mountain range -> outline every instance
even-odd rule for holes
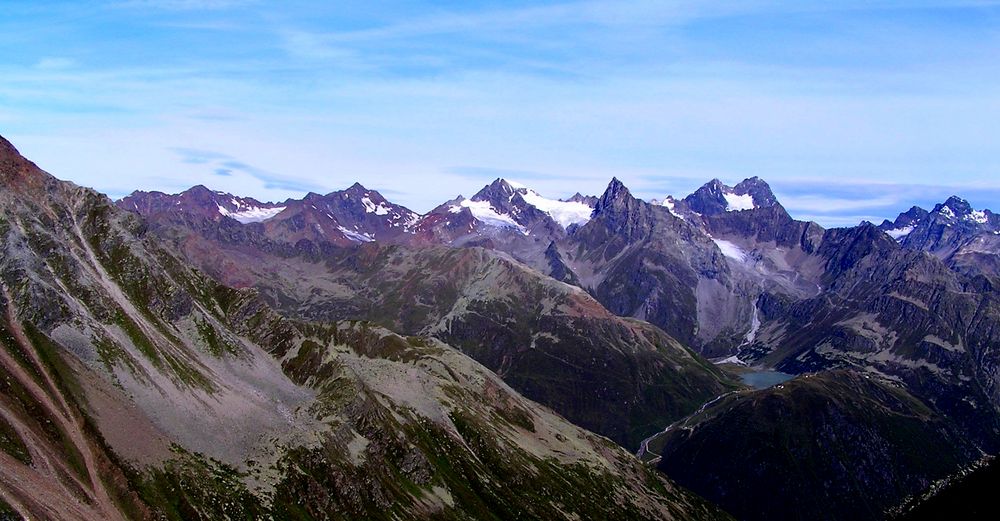
[[[521,184],[498,178],[468,199],[459,195],[420,215],[363,186],[274,203],[195,187],[179,194],[138,191],[118,201],[47,175],[0,140],[2,262],[6,385],[2,390],[2,497],[9,510],[44,518],[213,518],[670,519],[884,519],[914,505],[937,485],[989,460],[1000,448],[1000,217],[953,197],[929,210],[914,207],[892,221],[831,229],[792,218],[764,180],[754,176],[731,187],[715,179],[684,198],[643,201],[615,178],[601,195],[550,199]],[[776,370],[791,379],[763,389],[751,388],[746,376]]]

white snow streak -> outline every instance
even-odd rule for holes
[[[368,234],[364,233],[361,233],[347,229],[342,226],[338,226],[338,230],[342,233],[349,239],[356,242],[370,242],[374,241],[374,238]]]

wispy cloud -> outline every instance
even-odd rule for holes
[[[217,176],[229,177],[236,173],[242,173],[263,182],[265,189],[274,189],[298,192],[304,192],[318,190],[323,190],[324,186],[308,180],[299,179],[289,175],[272,172],[246,163],[224,153],[206,150],[179,147],[175,147],[170,149],[180,156],[182,162],[192,164],[209,166],[211,172]]]

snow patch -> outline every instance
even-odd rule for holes
[[[885,233],[895,240],[899,241],[911,233],[916,228],[912,225],[904,227],[890,230],[886,230]]]
[[[732,193],[722,193],[727,203],[726,211],[735,211],[752,210],[756,208],[752,195],[748,194],[739,195]]]
[[[941,215],[949,219],[955,219],[956,216],[952,209],[948,206],[943,206],[939,212]]]
[[[381,202],[376,205],[367,195],[362,197],[361,201],[365,208],[366,213],[373,213],[380,216],[390,214],[391,209]]]
[[[984,210],[974,210],[965,217],[966,220],[980,224],[985,224],[988,222],[988,218]]]
[[[350,230],[342,226],[338,226],[338,230],[342,233],[349,239],[356,242],[371,242],[375,240],[371,235]]]
[[[488,201],[481,201],[463,200],[460,205],[469,209],[475,218],[481,222],[488,225],[499,227],[515,228],[524,233],[526,233],[522,226],[515,221],[512,217],[506,214],[501,214],[496,211]],[[454,206],[450,211],[455,214]]]
[[[526,191],[521,194],[524,201],[541,211],[546,213],[561,226],[565,229],[574,224],[581,225],[590,220],[593,209],[585,203],[577,202],[567,202],[549,199],[543,197],[530,189],[524,189]],[[522,185],[517,187],[523,189]]]
[[[715,364],[733,364],[743,366],[749,365],[743,361],[736,355],[733,355],[726,358],[719,360],[714,361]]]
[[[240,205],[234,198],[233,204],[241,210],[234,212],[230,211],[220,205],[216,205],[220,214],[234,219],[244,224],[264,221],[273,217],[283,211],[287,207],[283,207],[266,208]]]
[[[741,262],[746,262],[746,252],[741,248],[732,242],[721,239],[712,238],[713,242],[717,245],[723,254],[725,256]]]
[[[684,217],[675,210],[675,200],[670,196],[666,196],[663,201],[659,203],[661,206],[666,207],[671,214],[679,218],[684,219]]]

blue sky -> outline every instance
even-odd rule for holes
[[[792,215],[831,226],[890,217],[916,203],[928,207],[955,193],[978,206],[1000,210],[1000,9],[994,2],[891,0],[696,2],[677,1],[457,2],[273,2],[238,0],[137,0],[66,2],[5,0],[0,21],[0,132],[49,172],[119,197],[139,188],[176,192],[195,184],[271,200],[344,188],[357,180],[420,212],[460,193],[468,196],[497,176],[526,183],[545,195],[599,194],[615,175],[642,198],[683,195],[715,176],[731,184],[754,174],[768,180]]]

